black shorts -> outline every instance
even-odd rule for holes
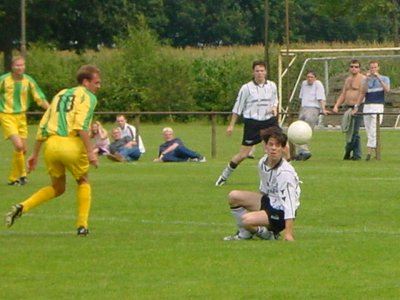
[[[275,126],[279,126],[278,121],[276,117],[271,117],[270,119],[263,121],[259,121],[251,119],[244,119],[244,126],[242,144],[244,146],[250,146],[258,144],[261,142],[260,130]]]
[[[267,212],[269,223],[269,230],[273,231],[275,235],[279,233],[285,229],[285,226],[284,211],[273,208],[270,204],[270,200],[268,196],[267,195],[263,195],[261,199],[261,210],[263,210]]]

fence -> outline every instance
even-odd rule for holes
[[[196,115],[209,116],[211,121],[211,129],[210,136],[211,148],[210,150],[212,159],[215,159],[217,155],[217,117],[224,115],[230,115],[232,112],[96,112],[95,115],[105,115],[109,116],[116,115],[123,115],[133,117],[135,126],[138,132],[140,131],[140,117],[144,115]],[[379,120],[381,116],[389,115],[398,116],[398,113],[385,113],[381,114],[377,114],[376,138],[377,138],[376,152],[376,156],[377,160],[381,159],[380,125]],[[298,113],[291,113],[289,120],[293,120],[297,118]],[[44,112],[28,112],[27,115],[42,115]],[[342,116],[344,113],[336,113],[335,116]],[[288,115],[287,113],[283,113],[280,115]],[[361,115],[365,115],[367,114],[361,113],[357,113]],[[397,119],[396,124],[397,126]]]

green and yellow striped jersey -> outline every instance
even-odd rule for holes
[[[6,73],[0,77],[0,112],[5,113],[13,114],[26,112],[28,109],[32,101],[34,101],[40,106],[46,99],[44,94],[34,79],[28,75],[24,74],[22,80],[14,80],[11,73]]]
[[[84,87],[82,86],[72,88],[62,90],[54,97],[48,109],[47,109],[40,122],[36,137],[37,140],[43,140],[52,135],[56,135],[65,137],[70,136],[77,136],[77,130],[89,130],[90,125],[93,118],[95,107],[97,103],[97,99],[95,95]]]

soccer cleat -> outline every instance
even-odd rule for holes
[[[21,217],[23,208],[23,206],[19,204],[15,204],[17,205],[12,206],[10,211],[6,214],[5,221],[5,223],[7,227],[11,227],[13,224],[16,218],[17,218]]]
[[[23,176],[19,178],[19,184],[22,185],[26,185],[28,182],[28,180],[26,176]]]
[[[228,179],[223,178],[225,177],[220,176],[217,181],[216,180],[215,186],[221,186],[225,184],[227,180]]]
[[[244,238],[239,235],[239,233],[234,234],[236,235],[227,236],[223,238],[224,241],[228,241],[241,240],[248,240],[252,239],[252,236],[251,236],[248,238]]]
[[[276,238],[275,239],[275,234],[271,231],[265,230],[267,231],[265,231],[261,233],[256,233],[255,235],[261,239],[266,240],[275,240]]]
[[[198,158],[198,162],[206,162],[207,161],[205,156],[201,156]]]
[[[367,154],[366,159],[366,161],[370,161],[371,159],[371,155],[369,154]]]
[[[77,235],[82,237],[86,237],[89,233],[89,230],[86,228],[82,226],[78,228],[77,231]]]
[[[9,181],[8,180],[7,185],[12,186],[19,186],[20,184],[19,180],[15,180],[13,181]]]
[[[305,161],[312,157],[311,153],[302,152],[304,153],[299,153],[299,154],[295,156],[293,160],[300,161]]]

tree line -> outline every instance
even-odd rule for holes
[[[156,34],[162,45],[170,45],[174,47],[222,45],[251,45],[264,43],[265,18],[266,14],[265,6],[268,2],[268,36],[271,43],[283,43],[285,35],[285,0],[204,0],[200,1],[186,0],[137,0],[133,1],[113,0],[25,0],[27,45],[40,44],[60,50],[67,49],[81,52],[87,49],[97,49],[104,46],[116,47],[116,38],[123,38],[127,36],[131,26],[135,26],[144,19],[152,31]],[[289,9],[290,42],[338,41],[349,42],[358,40],[377,41],[398,40],[398,0],[357,1],[347,0],[287,0]],[[6,59],[11,55],[11,51],[20,46],[21,38],[20,18],[22,1],[4,0],[0,2],[0,51],[4,51]]]

